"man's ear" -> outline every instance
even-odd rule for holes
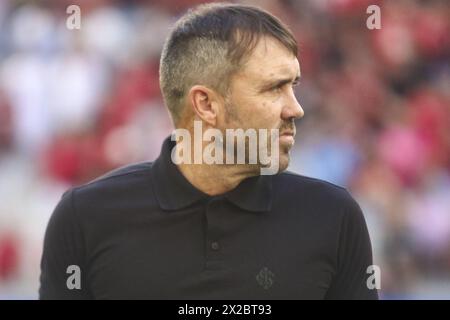
[[[202,85],[195,85],[189,90],[188,95],[188,101],[190,102],[192,109],[195,113],[200,119],[214,127],[215,127],[217,123],[217,119],[219,111],[220,98],[218,94],[213,90],[209,88]]]

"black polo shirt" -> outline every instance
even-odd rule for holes
[[[164,143],[161,154],[155,162],[132,165],[114,171],[89,183],[66,192],[54,211],[47,228],[41,265],[40,299],[264,299],[377,299],[377,292],[367,288],[367,267],[372,264],[371,246],[365,222],[360,208],[345,189],[323,181],[286,172],[272,176],[260,176],[246,179],[236,189],[219,196],[208,196],[191,185],[172,162],[170,156],[173,143],[168,138]],[[74,272],[68,266],[77,266],[81,289],[74,287]]]

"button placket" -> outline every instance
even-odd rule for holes
[[[211,244],[211,249],[215,251],[218,251],[220,248],[220,246],[218,242],[217,241],[213,241]]]
[[[205,208],[206,214],[207,227],[206,234],[206,266],[213,265],[217,266],[217,263],[221,261],[222,256],[221,253],[222,245],[220,241],[220,230],[215,216],[219,213],[216,211],[220,210],[220,206],[221,200],[216,198],[211,200],[207,203]]]

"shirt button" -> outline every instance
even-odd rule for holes
[[[216,251],[219,250],[220,246],[218,242],[214,241],[216,242],[212,242],[211,245],[212,250]]]

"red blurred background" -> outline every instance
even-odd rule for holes
[[[238,2],[258,5],[277,15],[291,27],[299,42],[302,79],[296,93],[305,111],[305,117],[298,122],[297,142],[292,157],[291,170],[330,181],[348,188],[363,208],[374,247],[375,263],[382,268],[381,297],[386,299],[401,298],[450,298],[450,6],[448,1],[414,1],[322,0],[318,1],[267,0]],[[111,0],[79,1],[8,1],[0,1],[0,298],[36,298],[43,236],[48,218],[63,192],[71,186],[85,182],[113,168],[132,162],[153,160],[159,153],[161,142],[171,132],[172,127],[159,90],[158,77],[159,58],[163,42],[174,22],[188,7],[204,1],[115,1]],[[75,3],[81,7],[81,30],[66,29],[66,7]],[[376,3],[381,9],[381,30],[368,30],[366,7]]]

